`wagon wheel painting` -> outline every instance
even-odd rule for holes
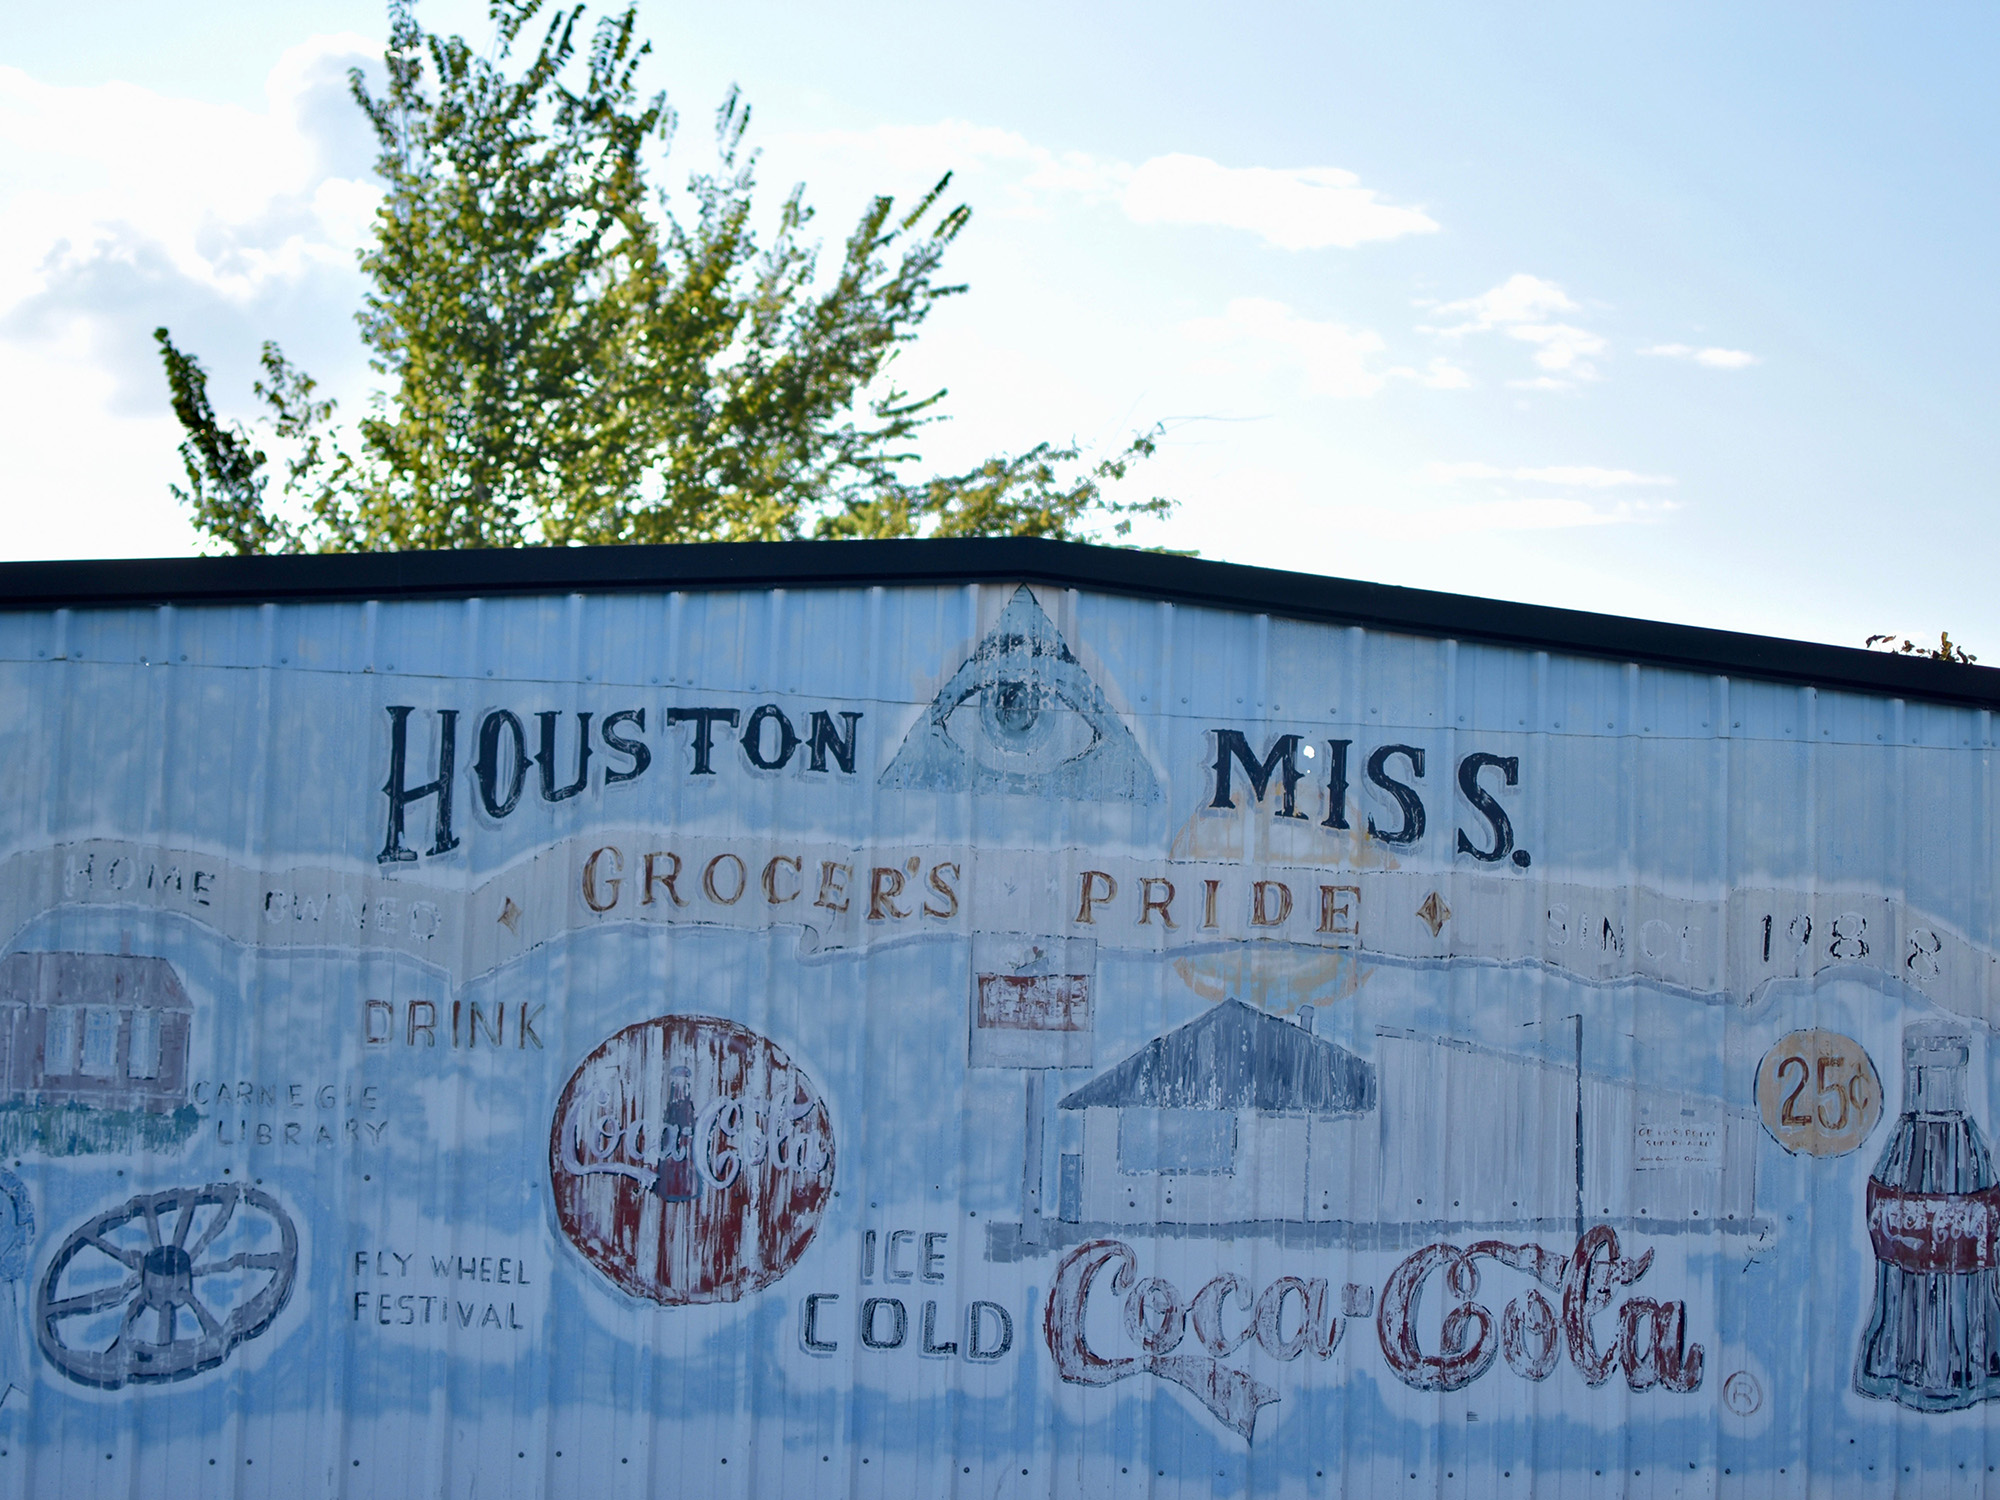
[[[222,1183],[140,1195],[89,1220],[65,1239],[36,1286],[34,1322],[42,1353],[69,1379],[112,1390],[128,1382],[173,1381],[220,1365],[237,1345],[266,1331],[288,1300],[297,1270],[298,1240],[293,1220],[275,1198],[252,1187]]]

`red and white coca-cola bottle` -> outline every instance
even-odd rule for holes
[[[1904,1032],[1904,1109],[1867,1187],[1868,1223],[1877,1266],[1874,1313],[1861,1345],[1854,1375],[1857,1391],[1927,1412],[1957,1409],[2000,1396],[2000,1197],[1987,1144],[1964,1108],[1970,1037],[1957,1026],[1924,1023]]]

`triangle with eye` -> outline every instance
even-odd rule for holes
[[[1153,802],[1160,800],[1159,783],[1128,728],[1066,645],[1059,631],[1025,585],[1019,587],[997,621],[929,704],[880,778],[882,787],[942,792],[993,792],[1062,800]]]

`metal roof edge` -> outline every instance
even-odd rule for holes
[[[1786,639],[1118,548],[1030,537],[878,541],[721,543],[205,558],[76,560],[0,563],[0,611],[149,604],[202,604],[743,587],[808,588],[1016,581],[1160,599],[1173,602],[1878,694],[1985,707],[2000,707],[2000,669]]]

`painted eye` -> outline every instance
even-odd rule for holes
[[[1089,721],[1051,682],[1038,676],[1003,670],[970,686],[945,720],[945,730],[980,767],[1010,775],[1040,775],[1089,750],[1100,737]]]

